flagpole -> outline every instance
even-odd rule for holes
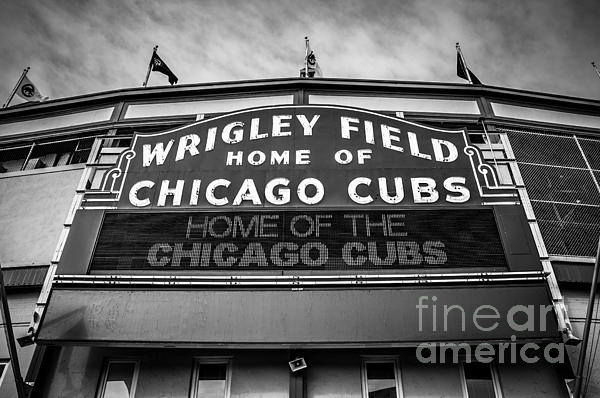
[[[469,83],[472,84],[473,84],[467,64],[460,47],[459,42],[456,42],[456,48],[461,59],[465,67],[465,69]]]
[[[591,62],[591,63],[599,79],[600,79],[600,72],[594,61]]]
[[[30,69],[30,67],[26,67],[23,71],[21,76],[11,93],[7,100],[3,106],[2,108],[7,108],[10,102],[13,98],[18,88],[22,82],[26,75]]]
[[[308,63],[308,44],[309,40],[307,36],[305,36],[305,78],[309,78]]]
[[[152,66],[152,61],[154,57],[154,53],[156,53],[158,48],[158,45],[157,45],[153,48],[153,52],[152,56],[151,61],[149,64],[146,77],[145,76],[145,80],[143,84],[143,87],[146,87],[148,82]]]

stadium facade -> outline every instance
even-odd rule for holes
[[[5,108],[0,114],[0,254],[23,377],[31,397],[439,397],[567,397],[577,357],[600,226],[600,101],[479,85],[360,80],[292,78],[120,90]],[[17,397],[7,344],[0,345],[0,396]],[[592,365],[588,396],[600,395],[599,365]],[[598,342],[600,332],[594,327],[591,342]]]

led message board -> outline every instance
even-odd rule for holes
[[[399,269],[453,267],[505,267],[506,263],[492,209],[432,210],[390,210],[373,211],[327,210],[318,211],[206,212],[110,213],[106,214],[91,265],[92,270],[122,270],[233,269]]]

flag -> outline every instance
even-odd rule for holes
[[[150,67],[152,71],[156,71],[164,74],[168,76],[168,80],[171,85],[175,84],[179,81],[177,77],[157,54],[154,50],[150,63]]]
[[[470,69],[466,65],[463,58],[459,48],[457,45],[457,76],[466,80],[470,80],[472,84],[477,84],[481,85],[482,83]]]
[[[45,101],[50,98],[42,95],[37,88],[29,78],[25,75],[21,81],[18,87],[17,86],[16,94],[23,99],[30,102],[38,102]]]
[[[308,38],[305,38],[306,44],[306,48],[305,65],[300,71],[300,77],[306,77],[306,67],[308,67],[308,77],[323,77],[322,72],[320,67],[316,59],[314,52],[311,48],[309,43]]]

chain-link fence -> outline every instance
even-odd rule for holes
[[[507,134],[517,162],[547,249],[550,255],[587,256],[594,256],[600,230],[600,190],[598,183],[600,176],[600,139],[586,138],[567,132],[562,134],[510,129],[498,129]]]

